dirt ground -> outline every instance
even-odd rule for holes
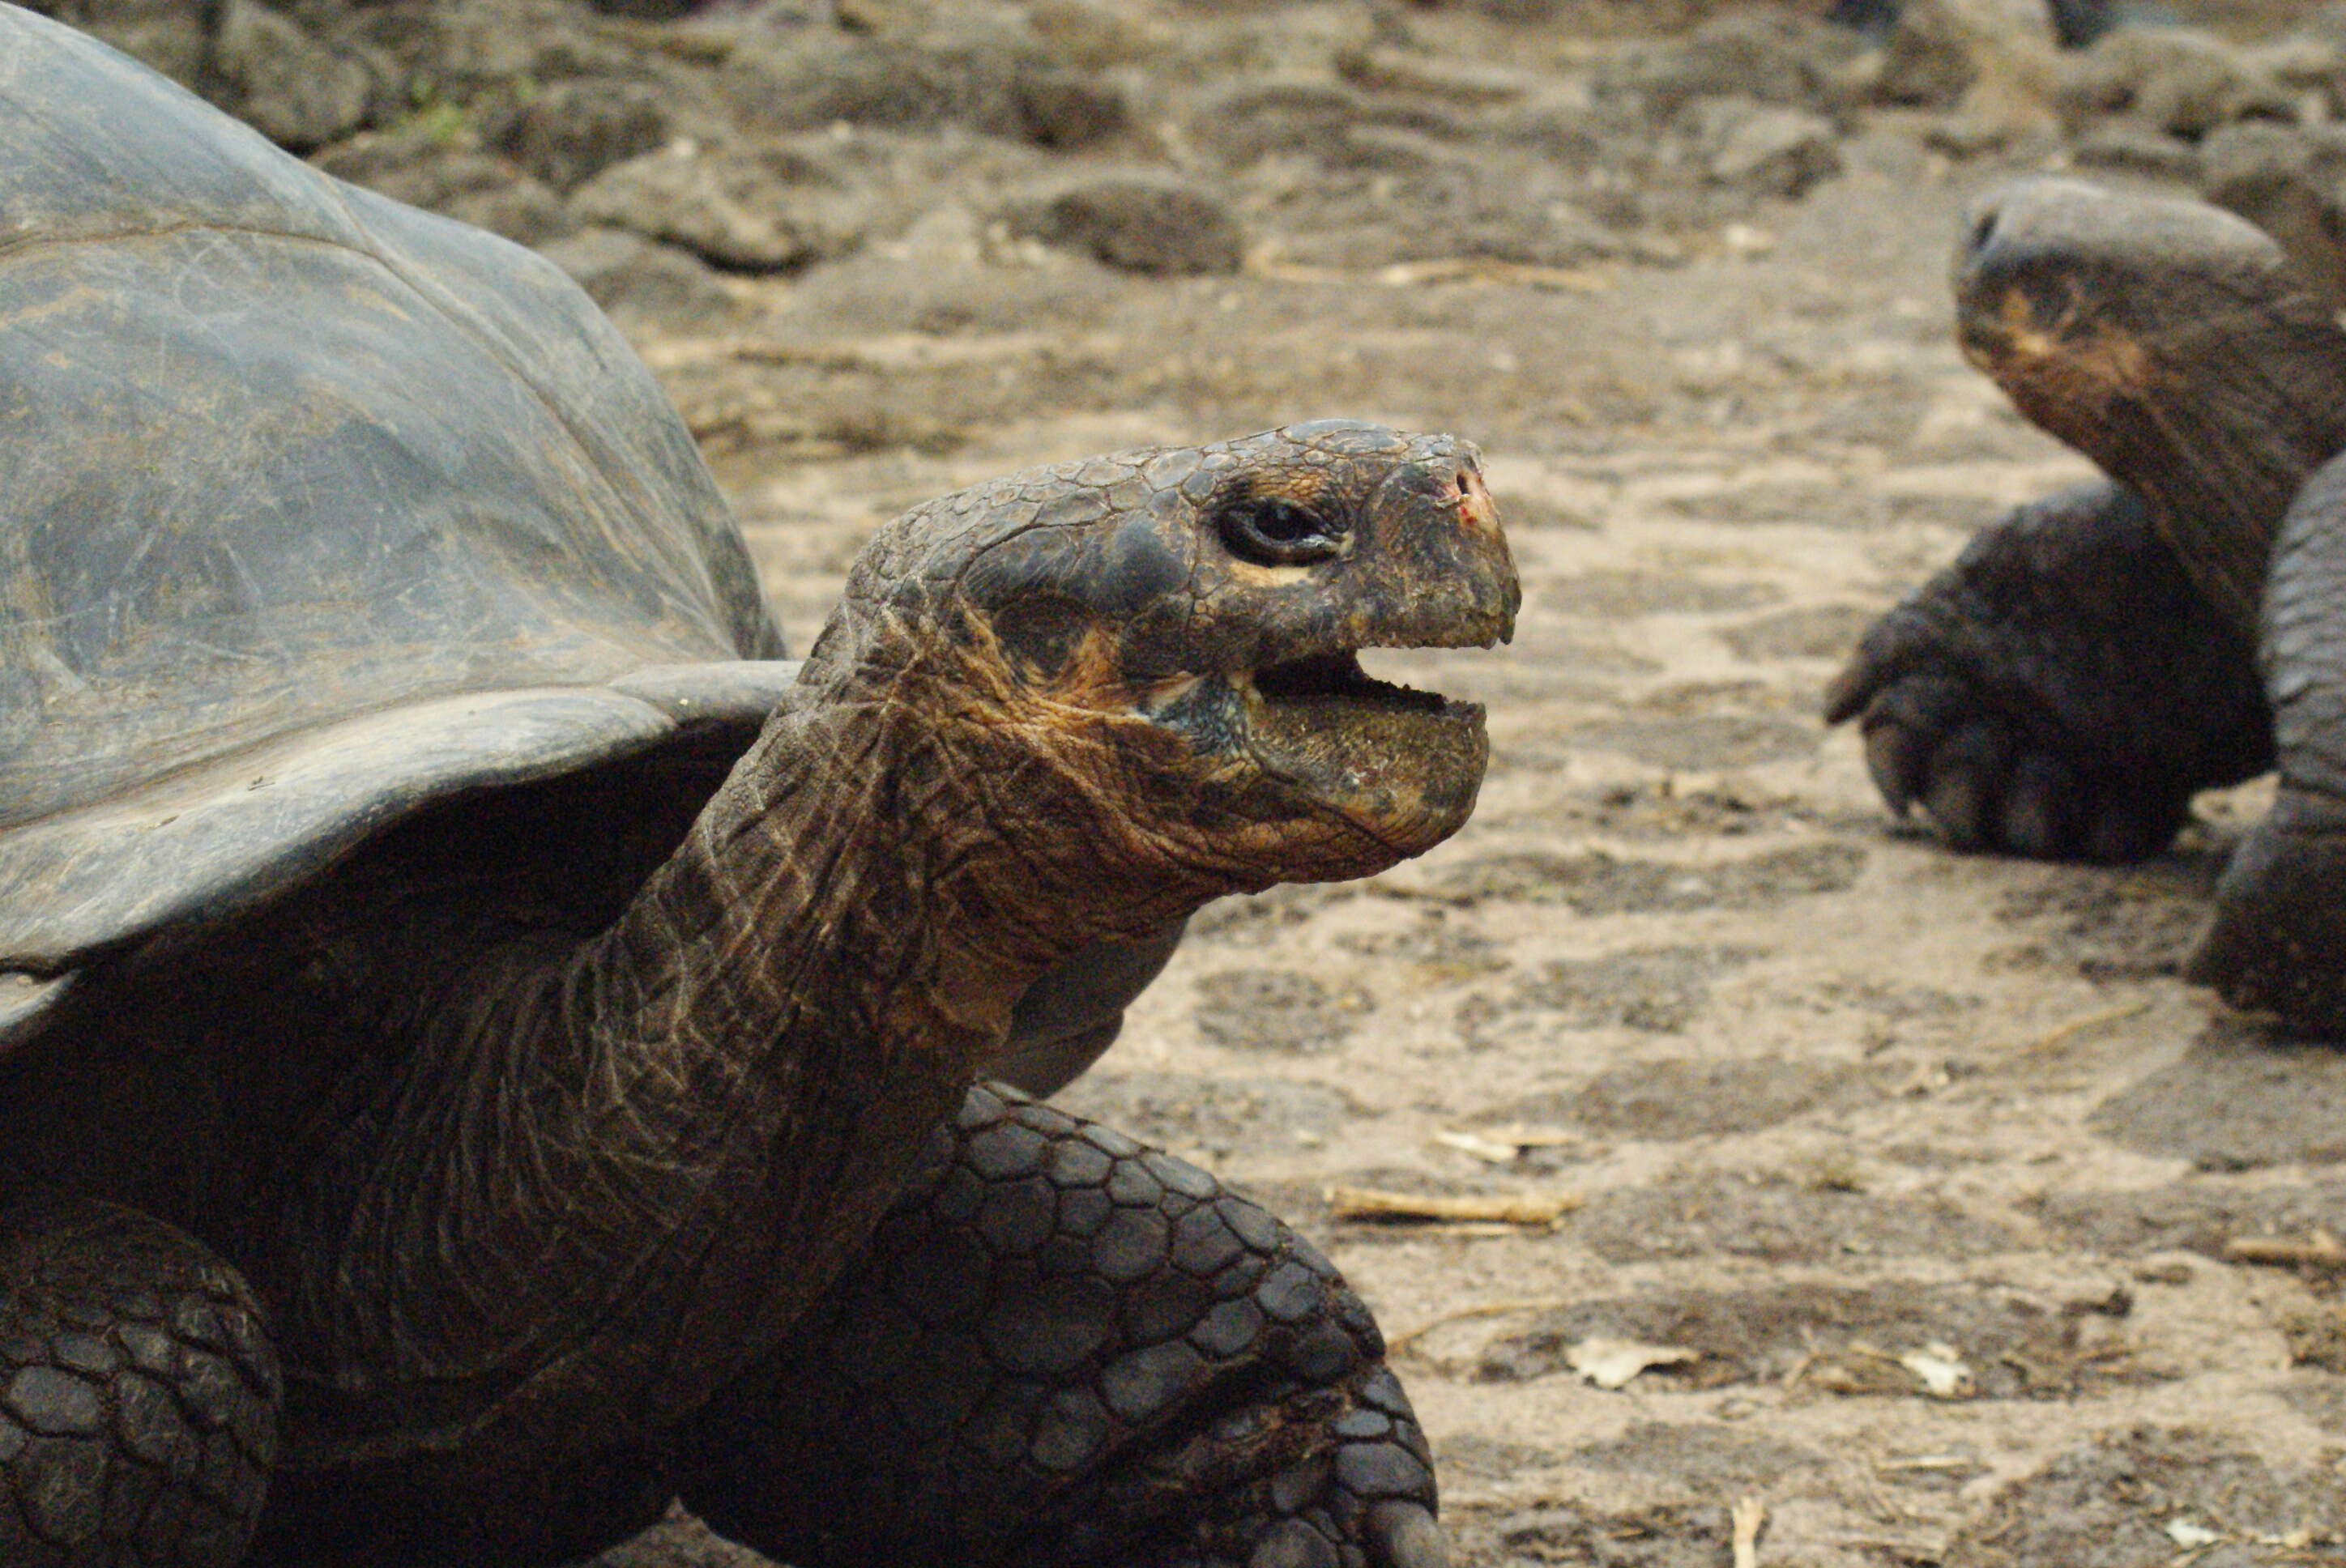
[[[741,439],[720,460],[769,581],[803,647],[860,538],[904,503],[997,471],[1127,443],[1194,441],[1300,415],[1352,414],[1478,438],[1525,575],[1525,609],[1515,644],[1487,655],[1383,657],[1381,669],[1489,703],[1494,760],[1476,819],[1452,844],[1368,884],[1285,890],[1210,909],[1108,1059],[1063,1101],[1197,1159],[1267,1199],[1327,1248],[1375,1306],[1434,1442],[1464,1563],[1726,1568],[1737,1502],[1765,1507],[1755,1562],[1770,1566],[2346,1563],[2346,1303],[2318,1277],[2222,1261],[2229,1239],[2346,1228],[2346,1055],[2273,1044],[2174,978],[2229,842],[2259,807],[2256,788],[2213,799],[2175,853],[2116,871],[1954,857],[1884,816],[1851,735],[1821,727],[1817,693],[1859,628],[2002,508],[2087,473],[2083,462],[2020,423],[1951,348],[1943,260],[1966,200],[2015,161],[1954,166],[1891,115],[1846,144],[1844,172],[1679,267],[1601,264],[1532,280],[1241,275],[1157,282],[1039,254],[1016,266],[947,242],[777,287],[748,351],[665,337],[648,344],[699,423],[721,431],[729,352],[846,370],[823,407],[939,439],[835,454]],[[1325,1196],[1336,1185],[1441,1194],[1564,1194],[1580,1202],[1551,1229],[1339,1223]],[[687,1533],[623,1560],[723,1560]]]
[[[1494,759],[1477,817],[1452,843],[1371,883],[1280,891],[1209,909],[1109,1057],[1064,1102],[1218,1170],[1313,1236],[1372,1302],[1433,1441],[1463,1563],[1661,1568],[2226,1568],[2346,1562],[2346,1276],[2227,1260],[2230,1242],[2346,1231],[2346,1053],[2274,1043],[2175,978],[2228,847],[2262,806],[2258,786],[2208,799],[2177,850],[2142,867],[2103,871],[1953,856],[1881,809],[1851,734],[1821,728],[1818,693],[1861,627],[2004,509],[2090,471],[2015,418],[1953,350],[1943,261],[1967,201],[2012,173],[2077,159],[2195,178],[2206,118],[2290,108],[2280,64],[2243,89],[2203,52],[2168,72],[2157,119],[2079,136],[1951,90],[1872,93],[1855,42],[1603,56],[1641,14],[1620,0],[1450,8],[1035,0],[1009,54],[956,43],[894,58],[963,71],[916,104],[830,97],[786,125],[784,93],[833,89],[772,52],[740,112],[780,127],[734,163],[676,83],[735,46],[627,16],[576,25],[571,66],[515,43],[474,79],[391,48],[388,18],[431,9],[286,0],[318,39],[365,24],[344,101],[282,95],[341,80],[321,66],[264,98],[261,63],[323,46],[282,18],[201,58],[206,84],[342,171],[556,247],[611,300],[718,463],[796,647],[809,644],[860,541],[907,504],[1004,471],[1134,443],[1192,442],[1327,414],[1456,432],[1482,442],[1526,589],[1515,642],[1488,655],[1372,656],[1377,670],[1489,704]],[[1553,1226],[1340,1220],[1332,1187],[1568,1199]],[[1198,220],[1148,228],[1109,196],[1035,220],[1028,181],[1132,165],[1182,173]],[[841,27],[841,70],[956,7],[903,0],[775,1],[758,15]],[[605,1559],[611,1568],[746,1563],[683,1521]],[[542,91],[548,71],[623,56],[658,66],[619,96]],[[167,66],[195,11],[122,0],[123,29]],[[635,158],[581,184],[582,125]],[[1187,244],[1165,276],[1119,244]],[[1715,10],[1690,1],[1643,11],[1649,27]],[[816,241],[781,232],[779,189]]]

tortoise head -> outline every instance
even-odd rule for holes
[[[1363,647],[1486,647],[1509,637],[1519,598],[1515,575],[1471,444],[1331,420],[1197,448],[1137,450],[1015,475],[929,503],[888,525],[858,560],[842,606],[811,652],[803,683],[836,700],[886,700],[918,715],[956,789],[994,834],[1070,858],[1107,883],[1122,870],[1203,880],[1215,891],[1369,874],[1433,846],[1466,820],[1488,755],[1481,708],[1371,678],[1355,658]]]
[[[1999,382],[2025,415],[2143,494],[2188,562],[2228,579],[2252,577],[2285,505],[2312,468],[2346,444],[2346,332],[2273,240],[2240,218],[2198,201],[2113,194],[2077,181],[2038,178],[2004,187],[1972,212],[1953,265],[1959,339],[1966,357]],[[2253,615],[2254,582],[2208,582],[2234,616]]]

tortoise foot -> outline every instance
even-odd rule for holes
[[[1386,1502],[1369,1509],[1360,1544],[1343,1541],[1342,1533],[1296,1520],[1279,1524],[1257,1545],[1241,1568],[1340,1568],[1348,1562],[1364,1561],[1380,1568],[1447,1568],[1450,1559],[1446,1539],[1429,1510],[1416,1502]]]
[[[1396,1378],[1380,1365],[1353,1380],[1340,1400],[1303,1397],[1241,1410],[1142,1468],[1157,1479],[1168,1470],[1189,1470],[1191,1512],[1164,1535],[1112,1560],[1117,1568],[1448,1568],[1447,1538],[1433,1517],[1434,1491],[1425,1442]],[[1337,1441],[1283,1469],[1270,1469],[1262,1451],[1315,1429]],[[1088,1563],[1095,1543],[1089,1530],[1072,1530],[1055,1562]],[[1256,1478],[1218,1492],[1207,1471]]]
[[[939,1139],[924,1173],[876,1231],[870,1249],[782,1349],[716,1398],[676,1440],[670,1460],[683,1500],[721,1533],[803,1568],[880,1563],[921,1568],[1445,1568],[1430,1453],[1366,1308],[1311,1244],[1203,1171],[1053,1108],[981,1085]]]
[[[2185,822],[2195,790],[2254,776],[2271,761],[2270,723],[2249,646],[2202,600],[2135,496],[2112,485],[2092,484],[2023,506],[1976,536],[1962,555],[1869,629],[1826,697],[1828,722],[1860,721],[1873,781],[1894,812],[1920,806],[1943,840],[1959,850],[2102,863],[2127,862],[2158,852]]]
[[[145,1216],[103,1203],[81,1201],[19,1205],[0,1215],[0,1563],[17,1568],[107,1563],[131,1568],[228,1568],[242,1560],[259,1514],[277,1439],[280,1379],[259,1309],[242,1279],[189,1237]]]
[[[2187,965],[2186,978],[2211,987],[2235,1008],[2277,1015],[2290,1032],[2346,1043],[2346,905],[2337,895],[2346,881],[2346,804],[2285,786],[2267,820],[2241,844],[2218,882],[2215,921]]]

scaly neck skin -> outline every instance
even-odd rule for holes
[[[2191,391],[2170,406],[2131,410],[2133,424],[2157,423],[2157,433],[2121,428],[2119,461],[2134,472],[2116,471],[2151,500],[2157,519],[2200,589],[2253,645],[2274,546],[2285,512],[2310,475],[2346,446],[2346,336],[2326,319],[2278,324],[2268,340],[2217,337],[2191,361]]]
[[[780,1334],[853,1253],[1003,1034],[1015,997],[1049,964],[1088,942],[1195,906],[1218,887],[1130,889],[1105,911],[1071,899],[977,809],[985,759],[954,755],[951,728],[909,719],[913,704],[808,699],[784,710],[615,926],[582,949],[510,952],[459,981],[388,1101],[341,1141],[286,1248],[303,1263],[285,1334],[298,1431],[305,1405],[318,1413],[311,1462],[372,1447],[387,1431],[474,1430],[556,1362],[611,1421],[613,1395],[649,1427],[675,1415]]]
[[[2209,311],[2204,324],[2159,333],[2148,352],[2084,348],[2043,368],[2007,364],[1993,371],[2024,412],[2145,496],[2157,526],[2200,591],[2253,646],[2274,544],[2289,504],[2314,470],[2346,448],[2346,336],[2324,308],[2292,292],[2229,312]]]

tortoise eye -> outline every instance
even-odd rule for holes
[[[1219,514],[1219,528],[1225,544],[1240,558],[1266,565],[1306,565],[1330,559],[1341,553],[1347,529],[1304,506],[1278,497],[1256,497],[1234,503]]]

